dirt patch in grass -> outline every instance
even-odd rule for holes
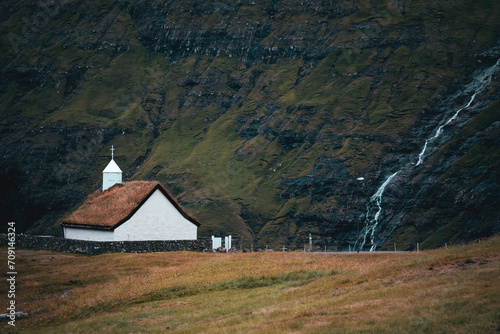
[[[292,287],[288,288],[284,290],[283,289],[283,293],[286,293],[294,291],[300,288],[298,287]]]
[[[101,327],[99,331],[102,332],[108,332],[113,330],[118,326],[114,325],[108,325],[110,326]]]
[[[477,258],[461,260],[444,266],[430,266],[426,269],[421,269],[404,272],[403,274],[392,276],[388,279],[381,279],[383,282],[391,284],[402,284],[418,280],[419,279],[424,276],[447,275],[452,275],[467,269],[477,268],[484,265],[493,263],[496,265],[500,265],[500,256],[483,255]]]
[[[255,312],[255,314],[266,314],[274,312],[280,309],[280,307],[278,306],[269,306],[271,307],[266,307],[262,308]]]
[[[143,305],[145,306],[131,308],[130,311],[130,312],[141,311],[145,311],[153,309],[153,307],[147,305]]]
[[[474,268],[493,262],[498,265],[500,262],[500,257],[497,256],[495,257],[488,255],[483,255],[473,259],[467,259],[456,262],[449,265],[444,266],[435,268],[431,266],[428,269],[428,271],[432,271],[437,274],[451,274],[465,270],[470,268]]]
[[[172,316],[168,315],[164,315],[162,316],[154,317],[142,319],[138,322],[141,325],[148,325],[166,322],[170,320],[171,320]]]
[[[177,306],[186,305],[192,303],[189,301],[179,301],[177,302],[161,304],[160,307],[168,307]]]

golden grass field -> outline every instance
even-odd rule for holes
[[[319,253],[280,252],[225,254],[183,252],[136,254],[109,254],[90,256],[18,249],[16,259],[17,278],[16,297],[17,311],[27,312],[30,317],[16,320],[16,328],[0,321],[1,332],[44,333],[335,333],[494,333],[500,331],[500,237],[478,243],[416,253],[386,253],[382,254],[358,253],[323,254]],[[6,269],[1,284],[0,299],[5,313],[7,301]],[[6,262],[6,247],[0,249]],[[74,290],[65,297],[61,297],[66,290]]]

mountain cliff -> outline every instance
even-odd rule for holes
[[[16,220],[18,228],[33,233],[61,234],[59,221],[101,185],[101,172],[110,158],[110,145],[116,146],[115,159],[124,172],[124,180],[159,180],[200,222],[199,236],[234,233],[248,247],[252,244],[301,248],[311,234],[317,247],[393,248],[414,249],[416,242],[427,248],[476,239],[500,232],[498,164],[499,160],[500,87],[495,65],[499,57],[500,5],[497,1],[303,1],[100,1],[57,0],[51,1],[4,1],[1,5],[0,153],[2,157],[0,207],[2,221]],[[470,84],[491,68],[489,83],[480,89]],[[442,135],[430,141],[441,125]],[[373,197],[382,189],[378,204]],[[382,190],[386,180],[397,172]]]

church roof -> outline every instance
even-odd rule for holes
[[[165,196],[187,220],[198,226],[200,225],[195,218],[188,214],[187,212],[159,182],[153,181],[130,181],[116,184],[103,192],[99,190],[90,195],[79,208],[64,219],[62,224],[66,226],[85,227],[99,229],[112,230],[129,220],[156,190],[160,190]]]
[[[113,159],[108,163],[108,164],[106,167],[103,171],[103,173],[122,173],[121,169],[119,167]]]

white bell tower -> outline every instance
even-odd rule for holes
[[[113,145],[111,149],[112,155],[112,159],[103,171],[103,182],[102,191],[103,191],[113,186],[114,184],[123,182],[122,181],[122,172],[121,170],[114,160],[114,148]]]

